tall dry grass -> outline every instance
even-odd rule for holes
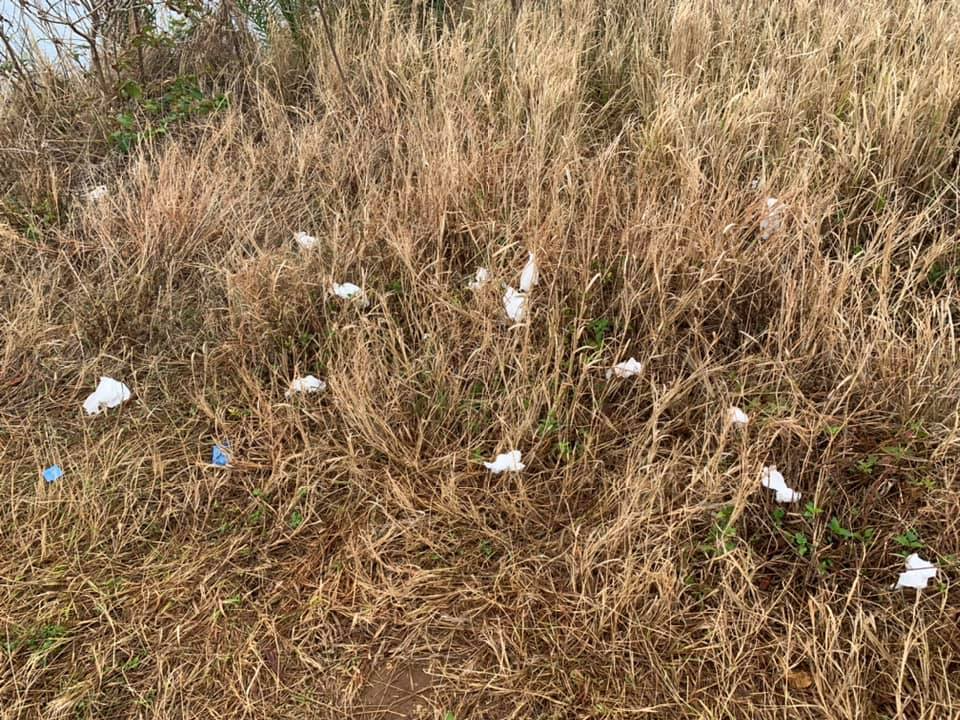
[[[453,717],[459,718],[960,718],[960,638],[956,576],[960,544],[957,197],[960,138],[960,6],[953,2],[698,2],[570,0],[505,7],[476,2],[436,25],[384,3],[346,5],[332,20],[348,86],[335,71],[320,30],[306,62],[281,40],[241,72],[232,108],[122,159],[107,150],[107,121],[86,103],[82,80],[67,81],[43,113],[12,100],[0,113],[0,174],[10,206],[48,208],[51,221],[34,228],[0,223],[0,554],[0,718],[156,718]],[[890,589],[903,565],[896,537],[914,528],[940,577],[920,594]],[[527,324],[511,328],[502,314],[500,282],[514,284],[530,249],[543,266]],[[79,407],[102,373],[128,382],[136,397],[120,410],[89,420]],[[775,462],[805,497],[780,517],[758,475]],[[515,447],[523,450],[526,472],[492,477],[478,462]],[[788,205],[783,230],[764,242],[757,231],[767,194]],[[366,311],[331,301],[329,283],[347,280],[363,285],[372,303]],[[321,398],[285,400],[287,382],[311,372],[331,385]],[[635,380],[605,380],[604,369],[633,355],[647,368]],[[210,445],[229,438],[235,467],[209,468]],[[490,266],[495,281],[475,295],[464,287],[478,265]],[[752,415],[743,433],[723,424],[731,403]],[[291,234],[303,228],[321,239],[313,252],[297,252]],[[83,192],[103,181],[111,193],[103,203],[85,203]],[[37,471],[58,461],[67,474],[46,486]],[[841,540],[831,519],[863,538]]]

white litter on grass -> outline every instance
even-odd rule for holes
[[[767,240],[782,229],[784,219],[783,217],[786,206],[776,198],[772,197],[768,197],[765,201],[766,207],[766,213],[760,222],[759,226],[762,239]]]
[[[775,465],[762,468],[761,486],[775,491],[775,498],[778,503],[786,504],[799,501],[801,497],[801,493],[790,488],[787,484],[783,476],[777,469]]]
[[[481,267],[476,270],[475,279],[467,284],[467,288],[473,291],[477,291],[489,281],[490,273],[488,269],[484,267]]]
[[[108,188],[104,185],[98,185],[88,191],[86,197],[87,202],[92,203],[96,203],[106,198],[109,193]]]
[[[327,389],[326,383],[312,375],[308,375],[301,378],[297,378],[291,381],[289,388],[286,393],[286,397],[290,397],[295,394],[302,393],[308,393],[321,392]]]
[[[503,303],[507,316],[512,320],[516,322],[521,322],[525,316],[526,312],[526,295],[515,290],[511,287],[507,287],[503,299]]]
[[[609,379],[615,376],[621,378],[626,378],[638,375],[643,371],[643,364],[632,357],[631,358],[616,365],[612,368],[607,369],[605,378]]]
[[[733,425],[744,426],[748,424],[749,418],[746,413],[736,406],[731,406],[728,410],[728,419]]]
[[[509,452],[498,454],[493,462],[483,462],[484,466],[494,474],[498,474],[504,472],[518,472],[523,470],[525,466],[521,461],[521,452],[518,450],[513,450]]]
[[[83,404],[84,409],[88,415],[97,415],[105,409],[116,407],[131,398],[131,391],[125,384],[109,377],[101,376],[94,392],[87,397]]]
[[[920,557],[916,552],[907,557],[905,563],[906,571],[900,574],[896,585],[896,589],[905,588],[912,588],[921,589],[926,588],[929,581],[937,576],[937,568],[935,564]]]
[[[304,250],[308,250],[314,247],[317,242],[317,238],[302,231],[299,231],[294,234],[294,241]]]
[[[364,307],[368,305],[368,301],[365,296],[362,288],[352,283],[348,282],[340,284],[334,283],[331,290],[334,295],[342,299],[355,301],[359,303]]]
[[[533,287],[539,282],[539,270],[534,253],[530,252],[528,255],[528,260],[522,272],[519,285],[520,291],[525,293],[530,292]]]

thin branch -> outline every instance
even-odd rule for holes
[[[4,17],[0,15],[0,41],[3,45],[9,58],[10,64],[14,71],[19,77],[21,87],[29,94],[31,99],[35,104],[39,101],[30,75],[24,67],[10,41],[3,27],[4,23],[13,25]]]
[[[323,0],[319,0],[318,7],[327,42],[340,78],[345,90],[352,100],[357,101],[349,85],[338,55],[335,44],[334,38],[327,14],[325,9]]]

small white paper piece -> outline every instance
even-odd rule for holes
[[[469,282],[467,286],[468,290],[477,291],[489,281],[490,273],[488,269],[484,267],[480,267],[476,270],[475,279]]]
[[[616,365],[612,368],[607,369],[605,378],[609,379],[615,376],[621,378],[626,378],[638,375],[643,371],[643,364],[632,357],[631,358]]]
[[[294,238],[295,242],[304,250],[308,250],[314,247],[318,240],[313,236],[301,231],[295,232]]]
[[[98,185],[88,191],[86,195],[86,198],[89,203],[96,203],[106,198],[109,193],[108,188],[104,185]]]
[[[325,391],[327,387],[326,383],[312,375],[308,375],[301,378],[297,378],[292,381],[286,393],[286,397],[290,397],[294,394],[301,393],[312,393]]]
[[[131,397],[131,391],[125,384],[109,377],[101,376],[94,392],[87,397],[83,404],[84,409],[88,415],[97,415],[105,409],[116,407],[120,405]]]
[[[728,410],[728,420],[734,425],[743,427],[748,424],[749,418],[745,412],[736,406],[731,406]]]
[[[937,576],[937,568],[935,564],[920,557],[916,552],[907,557],[905,563],[906,571],[900,574],[896,587],[897,589],[904,588],[911,588],[922,589],[927,587],[929,581]]]
[[[776,492],[775,498],[776,502],[783,504],[796,502],[800,500],[802,494],[788,487],[783,476],[777,469],[775,465],[763,467],[761,481],[761,485]]]
[[[512,320],[516,322],[521,322],[526,314],[526,295],[515,290],[511,287],[507,287],[503,299],[503,303],[507,316]]]
[[[509,452],[498,454],[493,462],[483,462],[484,466],[494,474],[498,474],[504,472],[518,472],[523,470],[525,466],[521,461],[521,452],[518,450],[513,450]]]
[[[334,283],[332,286],[332,293],[341,299],[352,300],[361,304],[362,306],[367,307],[368,303],[363,291],[360,287],[352,283],[348,282],[340,284]]]
[[[539,270],[534,253],[530,252],[528,255],[528,260],[522,272],[519,285],[520,291],[525,293],[530,292],[533,287],[539,282]]]
[[[783,215],[786,206],[776,198],[772,197],[768,197],[765,202],[766,206],[766,213],[760,222],[759,226],[762,239],[767,240],[782,229],[783,223]]]

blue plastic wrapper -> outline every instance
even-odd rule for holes
[[[213,465],[225,467],[229,464],[229,458],[227,446],[215,444],[212,450],[212,456],[211,460]]]
[[[42,475],[44,479],[47,483],[52,483],[59,479],[63,475],[63,471],[60,466],[55,464],[43,470]]]

